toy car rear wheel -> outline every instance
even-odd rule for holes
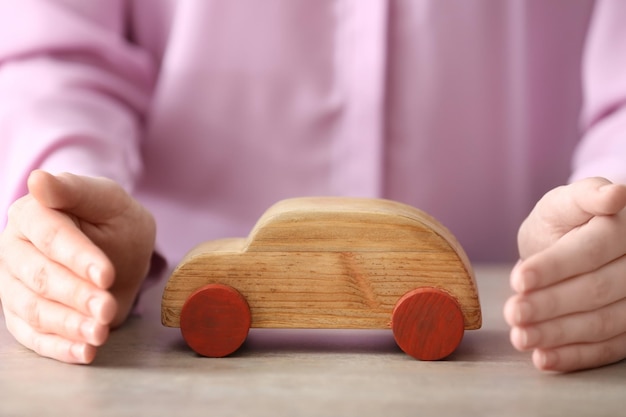
[[[210,284],[200,288],[190,295],[182,307],[180,319],[180,326],[182,335],[189,347],[202,356],[213,357],[224,357],[238,350],[245,340],[251,325],[251,315],[249,306],[244,296],[235,289],[227,285],[219,284]]]
[[[399,299],[394,308],[392,315],[392,330],[397,344],[407,354],[420,360],[437,360],[445,358],[452,353],[461,342],[464,332],[464,318],[458,302],[450,295],[442,290],[428,287],[412,290]]]

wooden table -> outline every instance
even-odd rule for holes
[[[125,327],[115,332],[92,366],[72,366],[39,357],[14,342],[4,327],[0,325],[0,416],[209,416],[457,416],[626,416],[626,362],[594,370],[562,375],[537,371],[530,365],[529,354],[516,352],[508,342],[508,330],[501,313],[503,303],[509,294],[507,266],[478,266],[476,268],[485,324],[481,330],[466,332],[463,342],[448,360],[436,362],[418,362],[399,351],[389,331],[252,330],[245,346],[232,357],[220,359],[199,358],[185,346],[178,330],[161,327],[159,316],[161,287],[155,287],[145,295],[148,307],[143,316],[132,318]]]

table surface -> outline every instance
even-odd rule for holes
[[[40,357],[15,343],[4,326],[0,326],[0,416],[196,416],[205,415],[228,416],[391,416],[395,415],[482,416],[626,416],[626,362],[598,369],[568,374],[539,372],[532,367],[528,353],[515,352],[508,340],[508,330],[500,312],[508,294],[508,266],[477,266],[476,271],[483,312],[483,329],[466,332],[462,343],[450,357],[443,361],[421,362],[408,357],[397,348],[390,331],[267,330],[253,329],[243,347],[230,358],[214,359],[198,357],[185,346],[179,330],[160,326],[160,285],[145,293],[147,308],[143,315],[131,318],[127,325],[113,333],[91,366],[68,365]]]

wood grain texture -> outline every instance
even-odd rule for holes
[[[430,288],[418,288],[404,295],[398,302],[393,311],[392,328],[396,342],[403,351],[414,358],[422,360],[438,360],[447,357],[455,350],[462,340],[464,332],[463,316],[460,307],[453,297],[441,290]]]
[[[456,299],[461,308],[465,330],[481,327],[481,310],[473,271],[467,257],[453,235],[443,226],[424,212],[400,203],[379,199],[321,197],[284,200],[271,207],[259,220],[248,237],[205,242],[189,252],[174,271],[167,284],[162,296],[162,324],[172,327],[180,327],[180,311],[188,296],[197,289],[209,283],[222,283],[237,289],[246,299],[251,309],[252,327],[283,328],[390,328],[393,309],[399,299],[409,291],[422,287],[440,288]]]

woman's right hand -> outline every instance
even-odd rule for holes
[[[97,348],[107,341],[110,329],[122,323],[129,313],[148,270],[154,247],[156,228],[152,215],[116,183],[108,179],[62,174],[57,176],[41,171],[33,171],[28,180],[29,193],[14,203],[9,209],[7,226],[0,235],[0,297],[8,330],[22,344],[40,355],[71,363],[91,363],[95,357]]]

